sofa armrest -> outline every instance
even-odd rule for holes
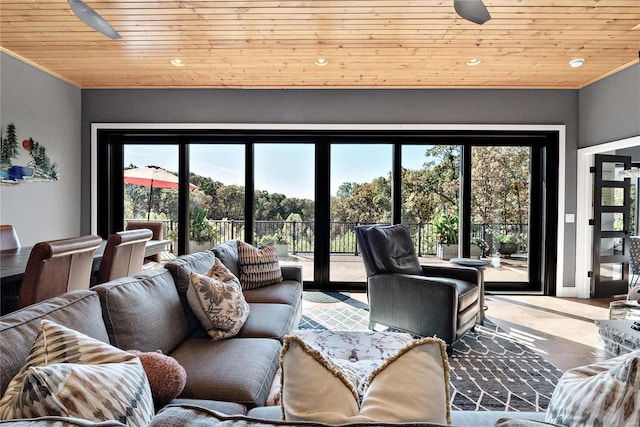
[[[285,266],[281,266],[281,270],[283,278],[283,280],[291,280],[296,281],[302,284],[302,266],[298,265],[289,265]]]
[[[461,280],[480,285],[480,273],[478,269],[471,267],[458,266],[440,265],[429,265],[423,264],[421,267],[424,275],[427,276],[456,279]]]

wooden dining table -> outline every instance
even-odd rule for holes
[[[0,284],[3,286],[17,283],[21,283],[31,251],[32,246],[0,251]],[[151,256],[162,252],[171,242],[171,240],[148,240],[146,246],[145,253],[145,257]],[[106,240],[103,240],[102,245],[94,252],[93,271],[96,272],[99,268],[106,244]]]

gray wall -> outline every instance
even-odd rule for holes
[[[19,141],[32,138],[46,148],[46,152],[51,161],[57,163],[60,179],[55,182],[32,182],[17,184],[0,184],[0,224],[13,224],[16,228],[22,245],[27,246],[39,241],[80,235],[81,231],[81,150],[80,128],[81,106],[81,90],[70,85],[4,53],[0,53],[0,123],[4,129],[10,122],[15,124]],[[25,149],[19,147],[19,156],[11,163],[24,167],[32,158]]]
[[[579,139],[578,148],[582,148],[619,140],[640,135],[640,64],[636,64],[613,75],[587,86],[579,91]]]
[[[575,214],[576,198],[576,159],[578,124],[578,90],[315,90],[164,90],[82,90],[83,111],[82,130],[84,164],[89,164],[90,123],[111,122],[167,123],[314,123],[347,124],[360,123],[369,124],[400,123],[423,124],[541,124],[566,125],[566,165],[568,178],[565,193],[567,212]],[[86,167],[83,171],[83,229],[89,230],[90,169]],[[565,248],[564,284],[571,287],[574,282],[574,247],[570,242]],[[565,240],[575,242],[575,224],[565,224]]]

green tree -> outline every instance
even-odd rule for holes
[[[0,166],[4,168],[10,167],[12,163],[11,159],[17,157],[18,151],[18,143],[16,131],[14,123],[7,124],[6,133],[6,137],[1,138],[0,157]],[[0,138],[4,132],[3,130],[0,130]]]

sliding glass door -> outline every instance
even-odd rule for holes
[[[303,265],[304,283],[308,289],[339,290],[366,290],[366,276],[353,230],[360,224],[406,224],[414,239],[414,246],[422,262],[448,264],[452,257],[478,257],[490,262],[486,274],[487,290],[554,292],[557,209],[557,133],[532,132],[525,134],[462,132],[455,133],[437,132],[430,133],[390,132],[380,134],[312,132],[192,132],[148,134],[143,131],[106,131],[99,135],[99,232],[103,237],[122,228],[128,219],[162,220],[176,254],[190,253],[235,238],[258,245],[272,240],[279,246],[281,263]],[[166,185],[152,187],[125,181],[127,171],[151,165],[173,176]]]
[[[258,245],[270,242],[275,242],[279,260],[282,265],[302,265],[303,280],[310,283],[314,281],[315,221],[315,149],[314,144],[289,142],[291,143],[255,143],[254,148],[254,184],[253,213],[254,227],[253,242]]]
[[[330,182],[331,186],[331,208],[329,221],[330,239],[329,278],[332,283],[364,283],[366,279],[365,269],[358,251],[354,228],[364,224],[391,224],[391,177],[393,146],[389,144],[352,144],[335,142],[331,146]]]

